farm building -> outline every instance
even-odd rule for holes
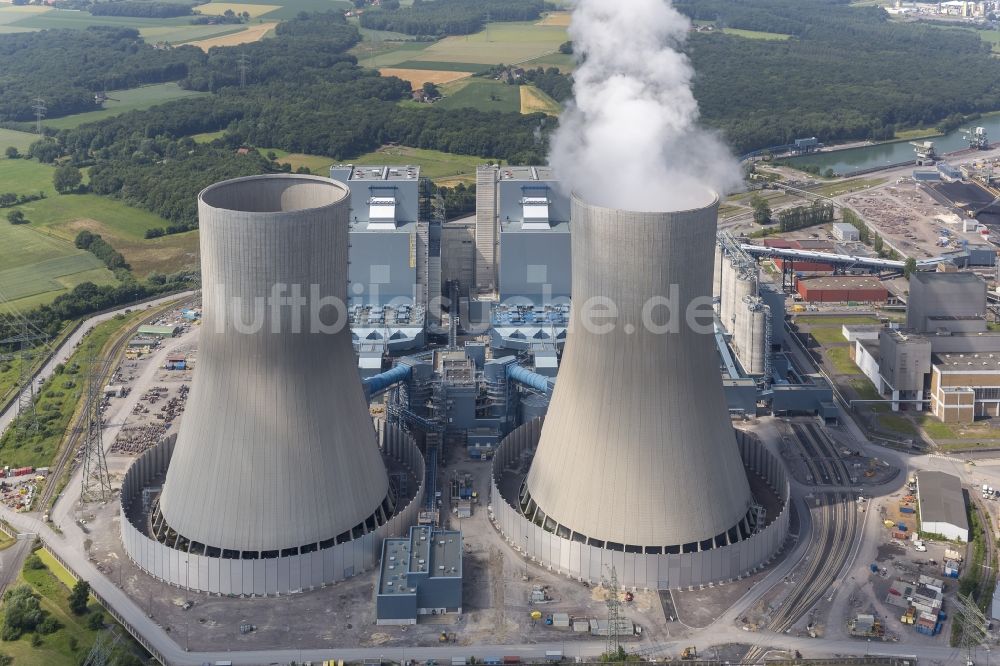
[[[866,276],[832,276],[804,279],[799,280],[796,287],[800,296],[807,302],[840,302],[883,303],[888,300],[888,291],[877,278]]]
[[[944,535],[948,539],[966,542],[969,537],[969,528],[964,493],[959,477],[942,472],[922,471],[917,474],[917,486],[920,527],[921,532]]]

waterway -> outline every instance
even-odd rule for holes
[[[818,167],[822,173],[831,168],[836,174],[848,176],[863,171],[900,164],[915,159],[914,147],[906,140],[894,142],[878,144],[828,152],[822,152],[790,158],[782,161],[794,167],[813,165]],[[919,140],[929,140],[934,142],[936,153],[941,154],[959,150],[969,147],[967,141],[960,130],[955,130],[944,135]],[[970,127],[980,126],[985,128],[992,142],[1000,139],[1000,114],[991,114],[969,122]]]

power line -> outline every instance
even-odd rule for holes
[[[246,84],[247,71],[250,63],[250,59],[248,55],[242,52],[237,58],[237,62],[239,70],[240,80],[240,87],[244,88]]]
[[[103,446],[101,402],[102,386],[105,364],[96,358],[91,361],[85,412],[86,425],[83,461],[83,472],[81,480],[81,502],[98,500],[103,502],[110,499],[111,487],[105,451]]]
[[[608,617],[607,644],[606,655],[617,655],[621,647],[619,632],[620,611],[621,601],[619,595],[618,581],[615,567],[612,564],[610,574],[610,579],[608,583],[609,591],[609,595],[607,599]]]
[[[0,345],[11,345],[16,344],[18,348],[16,353],[0,354],[0,360],[19,360],[19,376],[16,389],[18,393],[17,417],[14,423],[14,435],[16,444],[21,445],[26,442],[27,437],[39,431],[40,424],[35,406],[34,378],[32,368],[35,353],[32,344],[44,339],[43,335],[31,332],[27,320],[21,320],[21,331],[18,335],[0,341]]]
[[[44,99],[40,98],[35,98],[32,108],[35,112],[36,122],[36,133],[40,135],[42,134],[42,119],[45,117],[47,110]]]

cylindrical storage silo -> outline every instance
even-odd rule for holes
[[[714,255],[713,274],[713,301],[716,305],[717,312],[721,312],[722,281],[723,265],[725,258],[721,242],[716,242]]]
[[[296,175],[266,175],[224,181],[203,190],[198,199],[204,312],[200,333],[198,366],[158,506],[172,543],[190,543],[192,549],[247,560],[306,553],[359,536],[386,522],[393,509],[388,479],[356,367],[344,306],[347,297],[349,191],[346,185],[325,178]]]
[[[734,262],[732,257],[726,257],[723,262],[722,285],[722,290],[720,308],[720,321],[727,332],[733,334],[733,323],[737,301],[735,287],[738,271],[738,266]]]
[[[661,552],[693,546],[700,551],[738,541],[752,503],[751,491],[736,442],[718,372],[718,360],[710,319],[686,317],[689,306],[709,310],[713,268],[710,262],[716,231],[718,196],[705,189],[702,204],[695,209],[661,212],[635,212],[590,205],[575,195],[572,204],[573,321],[555,388],[525,485],[524,513],[559,537],[628,552]],[[615,316],[593,318],[592,306],[607,314],[602,304],[614,308]],[[673,311],[659,305],[672,300]]]
[[[758,299],[751,313],[750,322],[751,329],[750,338],[751,343],[749,348],[750,366],[749,370],[751,374],[760,375],[765,373],[765,360],[767,352],[765,345],[766,311],[762,302]]]

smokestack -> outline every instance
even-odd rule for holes
[[[593,205],[574,196],[572,206],[572,324],[555,389],[521,499],[525,517],[567,539],[634,552],[687,552],[692,543],[697,551],[728,545],[749,537],[753,498],[728,413],[712,334],[712,255],[717,219],[718,195],[703,187],[688,193],[689,209],[660,212],[634,212]],[[596,311],[606,312],[609,305],[617,309],[616,318],[593,317]]]
[[[356,368],[346,317],[349,190],[344,184],[320,177],[267,175],[229,180],[209,187],[198,195],[204,311],[194,380],[158,507],[170,534],[202,546],[206,552],[230,551],[243,559],[305,553],[355,538],[386,522],[393,510],[387,475]]]

